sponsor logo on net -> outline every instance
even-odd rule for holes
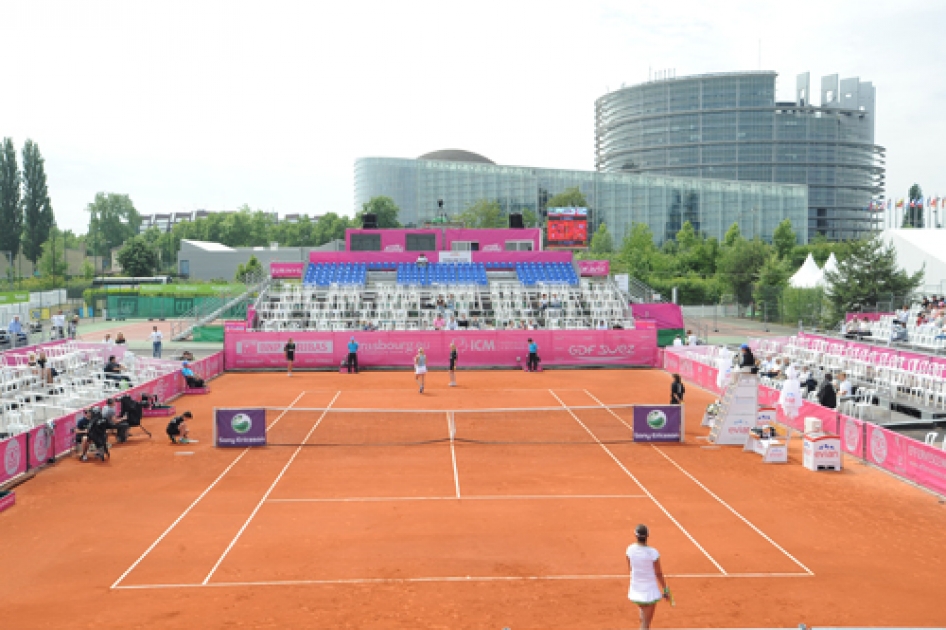
[[[871,456],[875,463],[882,464],[887,459],[888,451],[887,441],[881,430],[876,429],[872,431],[869,445]]]
[[[253,424],[251,419],[247,414],[241,413],[236,413],[231,419],[231,427],[235,433],[242,435],[248,433],[251,429]]]
[[[646,418],[646,422],[651,430],[658,431],[664,428],[667,423],[667,418],[665,413],[660,410],[654,410],[649,412]]]
[[[18,439],[9,439],[4,452],[4,469],[7,475],[10,476],[16,474],[20,466],[21,456],[22,456],[19,441]]]

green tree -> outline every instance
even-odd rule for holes
[[[251,255],[246,264],[239,264],[235,275],[235,280],[239,282],[250,282],[259,277],[263,270],[262,265],[255,255]]]
[[[736,242],[742,238],[741,231],[738,223],[733,223],[727,231],[724,236],[724,244],[728,247],[732,247]]]
[[[595,254],[606,254],[613,251],[613,239],[605,223],[601,223],[595,231],[590,244],[591,252]]]
[[[566,190],[550,198],[545,206],[548,208],[577,207],[582,207],[587,208],[588,206],[586,198],[578,186],[565,189]]]
[[[47,186],[44,162],[37,145],[28,139],[23,147],[23,199],[23,251],[26,258],[35,264],[42,254],[42,248],[49,236],[50,230],[55,223]]]
[[[777,252],[779,257],[785,259],[789,258],[797,241],[797,237],[792,227],[791,221],[786,218],[777,226],[773,234],[773,244]]]
[[[907,228],[916,228],[923,227],[923,215],[924,209],[922,205],[923,195],[922,188],[915,182],[909,189],[906,211],[907,212],[904,217],[902,227]]]
[[[925,271],[921,270],[912,275],[897,266],[896,251],[892,244],[885,245],[878,235],[872,238],[852,242],[849,254],[844,260],[839,261],[837,271],[825,273],[825,294],[831,308],[831,316],[834,322],[840,321],[847,312],[866,306],[871,306],[883,301],[903,301],[919,287],[923,280]]]
[[[536,212],[531,209],[527,208],[523,208],[521,211],[524,227],[530,228],[539,227],[540,223],[539,218]]]
[[[507,219],[497,201],[492,201],[483,199],[474,203],[461,213],[454,218],[460,222],[466,227],[471,228],[501,228],[507,226]]]
[[[622,241],[620,256],[621,261],[630,275],[646,282],[654,269],[658,254],[650,227],[645,223],[635,223],[630,232]]]
[[[65,252],[63,234],[54,226],[49,233],[49,237],[42,247],[42,252],[37,264],[40,273],[43,277],[55,279],[55,278],[61,276],[64,281],[68,269],[68,265],[65,256]]]
[[[400,210],[392,198],[385,196],[376,196],[371,198],[368,202],[364,203],[362,209],[355,215],[355,221],[358,227],[362,227],[364,222],[364,215],[370,213],[376,215],[378,228],[399,228],[401,225],[398,220],[398,215]]]
[[[0,227],[0,252],[10,252],[11,258],[15,258],[20,249],[20,242],[23,223],[23,216],[20,195],[21,191],[20,184],[21,178],[18,166],[15,148],[10,138],[4,138],[0,151]]]
[[[729,289],[738,303],[745,304],[751,302],[753,285],[756,281],[760,270],[764,264],[770,253],[770,247],[757,238],[751,241],[739,237],[733,244],[723,249],[717,263],[717,271],[719,283]]]
[[[771,320],[777,311],[778,305],[778,299],[792,274],[790,263],[787,259],[781,258],[777,252],[772,252],[764,262],[759,270],[757,282],[753,291],[753,298],[756,304],[760,306],[759,310],[763,312],[761,305],[766,303],[768,316]]]
[[[320,217],[316,223],[313,232],[315,245],[322,245],[335,240],[344,240],[347,229],[355,227],[357,219],[354,220],[344,216],[341,216],[333,212],[329,212]]]
[[[95,269],[92,263],[88,260],[84,260],[82,264],[81,272],[83,279],[88,280],[94,279]]]
[[[147,277],[155,275],[160,263],[158,253],[155,247],[147,241],[144,237],[139,235],[129,238],[116,256],[118,262],[122,267],[124,275],[132,277]]]
[[[87,210],[90,214],[90,222],[88,242],[93,255],[102,257],[103,266],[110,261],[110,251],[138,234],[141,222],[141,218],[129,196],[124,194],[106,193],[96,193],[94,201],[87,206]]]

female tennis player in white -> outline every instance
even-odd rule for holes
[[[425,376],[427,372],[427,359],[424,350],[421,346],[414,358],[415,375],[415,379],[419,384],[419,393],[423,394],[425,381]]]
[[[628,597],[631,601],[639,606],[641,629],[649,628],[654,616],[657,604],[661,599],[669,597],[669,591],[661,568],[658,551],[647,545],[648,529],[645,525],[641,524],[634,529],[637,542],[628,547],[626,553],[630,575],[630,585]]]

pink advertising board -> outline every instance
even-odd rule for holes
[[[0,442],[0,457],[2,457],[2,465],[0,465],[0,485],[26,472],[27,468],[27,451],[26,438],[25,434],[20,434],[6,439]]]
[[[894,313],[884,313],[876,312],[874,313],[846,313],[845,321],[848,322],[855,318],[861,321],[865,319],[870,322],[874,322],[879,321],[882,316],[892,316]]]
[[[232,332],[244,332],[247,328],[247,322],[239,320],[228,320],[224,322],[224,330],[225,334]]]
[[[256,325],[256,310],[254,305],[250,305],[247,307],[246,318],[246,328],[254,328]]]
[[[865,427],[868,423],[839,413],[839,421],[838,434],[841,438],[842,449],[845,453],[859,458],[864,459]]]
[[[608,276],[610,273],[610,261],[606,260],[578,260],[579,275],[583,277],[592,276]]]
[[[483,229],[462,228],[446,229],[444,249],[450,250],[453,242],[458,241],[473,242],[478,243],[478,251],[485,253],[506,253],[506,241],[531,241],[533,245],[533,251],[541,250],[542,240],[542,230],[538,228],[512,229],[504,228]]]
[[[434,368],[447,365],[451,340],[457,344],[460,365],[472,367],[514,367],[524,364],[527,357],[527,338],[533,338],[539,347],[539,355],[543,366],[613,365],[618,366],[657,366],[656,330],[557,331],[406,331],[354,333],[359,345],[359,366],[411,366],[418,348],[423,347],[428,357],[428,365]],[[247,332],[230,334],[225,337],[226,368],[231,369],[280,368],[285,366],[282,348],[287,338],[292,335],[297,347],[295,366],[303,368],[335,368],[347,355],[346,345],[352,334],[347,332],[309,332],[265,333]]]
[[[355,252],[310,252],[309,257],[311,263],[415,263],[420,252],[413,251],[405,252],[370,252],[359,251]],[[498,262],[503,263],[526,262],[572,262],[573,256],[570,251],[526,251],[504,252],[478,252],[472,252],[472,261],[476,263]],[[431,262],[436,260],[434,253],[429,253],[428,258]]]
[[[635,318],[651,319],[656,321],[659,329],[680,329],[684,328],[684,324],[682,311],[679,305],[668,303],[652,303],[648,304],[631,304],[632,312]]]
[[[942,495],[946,495],[946,452],[939,448],[929,446],[911,438],[894,432],[877,425],[869,424],[866,433],[865,454],[868,462]]]
[[[301,262],[270,262],[270,275],[274,278],[301,278],[303,274],[305,263]]]

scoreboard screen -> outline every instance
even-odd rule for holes
[[[547,208],[547,243],[550,248],[588,248],[588,208],[581,208],[571,207],[567,208]]]

